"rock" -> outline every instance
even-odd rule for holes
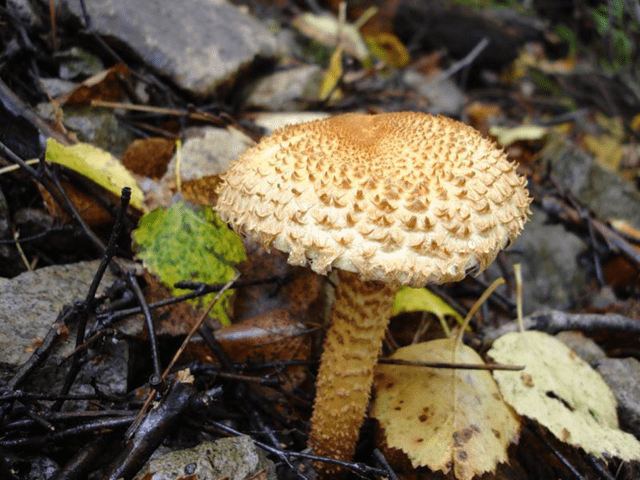
[[[621,425],[627,429],[640,440],[640,361],[634,358],[617,359],[615,358],[606,358],[599,361],[596,368],[613,392],[618,404],[618,414]]]
[[[513,256],[513,263],[520,262],[522,266],[523,286],[523,306],[525,314],[544,308],[565,310],[579,302],[586,288],[586,276],[580,265],[577,257],[585,248],[584,243],[576,237],[567,233],[563,226],[546,224],[546,214],[535,206],[531,207],[533,213],[521,236],[516,239],[510,249],[519,253]]]
[[[574,195],[589,208],[593,211],[598,218],[604,221],[612,219],[624,219],[633,224],[636,228],[640,227],[640,194],[635,186],[623,179],[619,174],[603,167],[592,156],[569,144],[563,138],[552,142],[546,147],[541,162],[551,162],[551,174]]]
[[[185,133],[186,138],[181,151],[182,158],[180,166],[180,174],[183,180],[197,180],[206,176],[219,175],[227,170],[230,163],[235,160],[253,143],[252,139],[237,129],[231,128],[199,127],[187,129]],[[175,154],[167,168],[166,176],[175,177]]]
[[[45,337],[63,306],[85,298],[98,266],[98,260],[66,265],[57,265],[23,273],[10,280],[3,279],[0,284],[0,349],[2,356],[0,363],[19,365],[23,363],[30,357],[32,349]],[[54,351],[57,356],[65,356],[73,351],[74,342],[67,341]],[[107,270],[98,292],[107,285],[113,283],[115,277]]]
[[[121,157],[129,144],[133,141],[134,137],[132,133],[121,126],[116,117],[110,110],[90,107],[65,107],[64,112],[63,125],[75,134],[79,141],[89,143],[106,151],[117,157]],[[50,103],[44,103],[37,106],[38,113],[44,118],[54,123],[57,113],[54,106]]]
[[[160,74],[169,78],[182,88],[202,97],[211,96],[220,85],[232,82],[241,69],[247,67],[258,57],[272,59],[277,55],[278,45],[275,36],[257,20],[224,0],[195,0],[187,2],[144,0],[133,2],[126,0],[105,0],[87,5],[92,27],[94,32],[111,40],[116,39],[139,56]],[[73,0],[62,0],[60,7],[78,22],[83,18],[80,3]],[[44,5],[49,3],[41,0]]]
[[[42,23],[41,18],[37,10],[29,0],[8,0],[6,4],[7,5],[7,9],[11,17],[19,19],[25,26],[32,27],[42,27]]]
[[[331,116],[329,113],[323,112],[279,112],[275,113],[262,113],[255,115],[254,120],[255,124],[265,129],[267,134],[271,133],[275,130],[283,127],[287,125],[297,124],[322,119]]]
[[[557,334],[556,337],[575,352],[578,356],[591,365],[600,360],[607,358],[605,353],[596,342],[577,331],[565,331]]]
[[[0,350],[2,354],[0,366],[9,371],[25,362],[48,332],[63,306],[85,298],[99,264],[98,260],[66,265],[58,265],[23,273],[11,280],[0,279]],[[105,394],[124,396],[127,392],[129,353],[128,344],[112,338],[96,343],[100,347],[87,349],[87,360],[80,369],[70,393],[89,395],[95,394],[94,384]],[[74,351],[77,322],[68,324],[69,330],[54,347],[51,355],[41,368],[26,380],[24,388],[32,392],[43,392],[60,391],[70,367],[71,360],[68,356]],[[89,400],[65,402],[64,410],[89,409]],[[113,283],[116,278],[107,270],[98,289],[99,295],[104,287]]]
[[[180,478],[196,478],[200,480],[216,480],[224,478],[231,480],[240,480],[258,478],[265,478],[269,480],[276,480],[275,468],[272,462],[267,459],[262,451],[256,447],[250,437],[246,436],[225,438],[212,442],[205,442],[193,448],[171,452],[148,462],[136,476],[135,480],[150,478],[157,480],[172,480]],[[257,476],[261,472],[265,472],[266,476]]]
[[[308,102],[316,100],[318,91],[322,78],[322,70],[317,64],[282,70],[262,78],[249,87],[246,92],[247,97],[245,103],[245,108],[257,108],[276,111],[293,111],[303,109]]]
[[[414,89],[421,95],[427,99],[430,105],[430,112],[436,114],[442,114],[454,116],[458,116],[465,103],[465,98],[462,92],[450,78],[442,78],[438,75],[426,76],[414,70],[406,69],[401,78],[405,84]]]

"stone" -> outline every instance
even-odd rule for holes
[[[220,439],[214,442],[205,442],[193,448],[175,451],[163,455],[148,462],[136,476],[135,480],[150,478],[157,480],[176,480],[180,478],[196,478],[200,480],[216,480],[224,478],[231,480],[245,480],[257,478],[263,478],[269,480],[276,480],[275,469],[274,465],[254,443],[250,437],[246,436]],[[260,476],[261,471],[267,474]]]
[[[39,341],[45,337],[64,305],[69,305],[76,300],[83,300],[86,296],[99,264],[99,260],[73,264],[52,266],[21,274],[10,280],[2,279],[0,284],[0,349],[2,356],[0,363],[15,365],[21,365],[30,357],[32,349],[37,346]],[[55,354],[61,358],[73,352],[75,341],[62,342],[61,348],[55,349]],[[112,284],[115,278],[107,269],[97,293],[107,285]],[[71,332],[68,337],[75,338]]]
[[[613,392],[618,404],[618,410],[619,420],[622,426],[640,439],[640,361],[634,358],[626,358],[622,359],[614,358],[605,358],[598,362],[596,368]]]
[[[591,365],[598,361],[606,358],[606,354],[595,341],[585,336],[581,333],[576,331],[565,331],[557,334],[556,337],[575,352],[578,356]]]
[[[264,129],[268,135],[278,128],[282,128],[287,125],[291,125],[318,120],[331,116],[329,113],[323,112],[305,111],[307,112],[268,112],[256,114],[254,121],[256,125]]]
[[[126,0],[105,0],[87,4],[93,32],[104,37],[121,42],[126,49],[131,50],[158,73],[169,78],[180,87],[202,97],[211,96],[223,84],[231,84],[238,73],[251,64],[258,57],[272,59],[277,56],[278,44],[275,36],[255,18],[224,0],[194,0],[187,2],[159,2],[155,0],[141,0],[134,2]],[[83,20],[80,3],[73,0],[62,0],[61,5],[61,18],[76,21]],[[41,0],[44,5],[49,3]]]
[[[246,92],[247,97],[245,103],[245,108],[257,108],[274,111],[285,111],[300,110],[308,103],[317,99],[317,94],[322,78],[322,69],[317,65],[308,65],[300,67],[292,68],[276,72],[260,79],[248,88]]]
[[[523,308],[525,314],[544,308],[565,310],[578,303],[584,294],[587,278],[578,261],[579,254],[585,249],[585,245],[578,237],[568,234],[562,225],[553,225],[546,223],[546,214],[534,205],[530,208],[533,212],[530,222],[526,224],[523,233],[515,241],[510,249],[515,252],[512,258],[513,263],[521,263],[523,282]],[[493,273],[498,273],[495,265],[491,267]]]
[[[592,211],[600,220],[623,219],[633,224],[636,228],[640,228],[640,194],[635,185],[628,182],[616,172],[607,169],[598,163],[592,156],[567,142],[565,138],[560,138],[552,142],[545,148],[541,163],[551,162],[551,173],[555,178]]]
[[[183,180],[195,180],[212,175],[219,175],[225,172],[230,164],[253,143],[252,139],[235,128],[195,127],[188,129],[185,133],[186,138],[181,151],[180,175]],[[167,168],[165,177],[174,177],[176,159],[175,154]]]
[[[436,114],[442,114],[454,116],[459,115],[465,103],[465,98],[463,93],[451,79],[447,78],[442,78],[437,75],[426,76],[414,70],[406,69],[402,76],[403,82],[428,100],[430,105],[429,112]]]

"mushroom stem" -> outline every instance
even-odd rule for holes
[[[317,388],[309,442],[314,454],[342,460],[351,460],[368,403],[373,380],[373,374],[390,316],[397,286],[371,281],[362,281],[357,274],[338,270],[339,282],[335,292],[336,298],[330,318],[330,327],[327,333],[317,380]],[[323,464],[318,466],[321,473],[326,476],[339,470],[335,465]]]

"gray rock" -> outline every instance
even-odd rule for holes
[[[265,129],[268,135],[278,128],[282,128],[285,126],[318,120],[332,116],[328,113],[324,112],[311,112],[284,112],[262,113],[256,115],[254,119],[255,124]]]
[[[32,3],[28,0],[7,0],[7,9],[12,16],[19,19],[25,26],[33,27],[38,26],[42,26],[41,16]]]
[[[566,309],[580,302],[586,286],[586,276],[579,263],[577,257],[586,248],[581,240],[567,232],[562,225],[553,225],[545,224],[546,214],[532,205],[533,216],[513,245],[511,249],[522,254],[513,257],[513,262],[521,262],[523,281],[523,307],[525,314],[544,308]]]
[[[557,334],[556,337],[575,352],[580,358],[591,365],[600,360],[607,358],[605,353],[596,342],[577,331],[565,331]]]
[[[617,359],[613,358],[605,358],[598,362],[596,369],[603,377],[605,381],[613,392],[618,404],[618,411],[620,424],[640,439],[640,362],[634,358]]]
[[[77,83],[69,80],[65,80],[57,78],[41,78],[40,82],[45,92],[52,98],[67,94],[77,87]]]
[[[30,350],[37,344],[38,340],[44,338],[64,305],[84,299],[98,267],[99,261],[92,261],[73,264],[52,266],[21,274],[10,280],[3,280],[0,284],[0,350],[2,354],[1,363],[16,365],[24,363],[31,355]],[[67,340],[55,352],[59,357],[73,352],[73,343]],[[98,292],[116,279],[107,270]],[[73,339],[73,332],[68,336]]]
[[[309,65],[300,67],[282,70],[260,79],[247,89],[246,94],[245,107],[277,111],[284,111],[299,110],[305,107],[308,102],[316,100],[318,91],[322,78],[322,69],[317,65]]]
[[[271,58],[277,55],[278,47],[275,36],[257,20],[224,0],[161,1],[153,0],[141,0],[134,2],[127,0],[105,0],[86,3],[94,31],[98,34],[123,43],[159,73],[168,77],[179,86],[200,96],[209,96],[221,85],[232,81],[240,70],[249,65],[258,57]],[[74,0],[62,0],[62,8],[77,19],[82,18],[80,3]]]
[[[106,151],[117,157],[121,156],[134,138],[133,134],[128,130],[123,128],[111,110],[106,109],[87,107],[66,107],[64,111],[63,125],[77,135],[78,140],[89,143]],[[41,117],[54,121],[57,113],[51,103],[44,103],[37,106],[38,113]]]
[[[442,78],[438,75],[426,76],[414,70],[406,69],[402,76],[402,79],[404,83],[415,90],[429,101],[431,113],[457,116],[461,111],[465,103],[465,98],[462,92],[450,78]]]
[[[38,480],[52,478],[59,472],[59,466],[54,461],[47,457],[39,455],[35,456],[26,457],[26,460],[29,464],[29,470],[27,474],[21,477],[25,480]]]
[[[193,448],[171,452],[148,462],[134,479],[152,478],[156,480],[172,480],[186,477],[201,480],[217,480],[223,478],[227,478],[231,480],[241,480],[253,478],[257,474],[265,470],[268,480],[276,480],[275,468],[272,462],[267,459],[262,451],[256,447],[250,437],[246,436],[220,439],[214,442],[205,442]]]
[[[252,139],[240,131],[233,128],[198,127],[187,130],[186,137],[181,153],[180,175],[183,180],[194,180],[210,175],[219,175],[228,169],[229,164],[233,161],[253,143]],[[175,176],[175,164],[176,160],[175,155],[168,166],[165,178]]]
[[[550,161],[552,168],[552,175],[574,195],[594,212],[596,216],[602,220],[614,219],[625,219],[640,228],[640,195],[636,187],[623,179],[620,175],[603,167],[591,156],[568,143],[563,139],[550,143],[543,155],[543,162]]]

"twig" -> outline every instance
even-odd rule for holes
[[[387,470],[368,466],[368,465],[361,463],[348,462],[325,457],[297,452],[288,452],[271,446],[256,440],[253,440],[256,445],[270,453],[275,455],[289,466],[299,479],[306,479],[290,462],[289,458],[298,458],[308,460],[334,464],[353,471],[358,474],[365,475],[369,475],[373,474],[383,476],[387,474]],[[224,424],[214,421],[208,423],[218,430],[236,436],[242,436],[244,434]]]
[[[136,415],[132,414],[126,417],[103,419],[72,427],[64,430],[60,430],[43,436],[25,438],[9,439],[0,440],[0,446],[13,448],[26,447],[38,447],[49,444],[53,444],[66,438],[71,437],[90,432],[101,432],[105,430],[112,430],[122,428],[130,425]]]
[[[170,305],[201,296],[210,293],[218,292],[225,287],[226,284],[205,284],[198,282],[183,282],[175,283],[175,288],[190,289],[195,289],[195,291],[178,296],[165,299],[149,304],[150,309],[154,309]],[[118,321],[133,315],[142,313],[142,307],[134,307],[129,309],[113,312],[109,312],[98,314],[97,318],[100,324],[100,328],[106,327]],[[239,288],[270,283],[275,283],[281,280],[277,277],[271,277],[264,279],[249,280],[235,283],[233,287]]]
[[[384,456],[377,447],[373,452],[373,455],[376,461],[383,466],[383,467],[387,472],[386,476],[391,480],[398,480],[397,476],[389,464]]]
[[[130,479],[136,474],[157,448],[178,423],[181,415],[190,404],[190,400],[195,393],[195,388],[191,383],[181,382],[172,383],[165,396],[157,406],[146,414],[134,436],[127,441],[126,447],[111,464],[108,470],[103,477],[105,480]]]
[[[128,186],[122,189],[121,200],[121,205],[107,246],[104,250],[104,255],[93,279],[85,299],[76,310],[78,321],[78,327],[76,337],[76,348],[84,343],[88,317],[95,309],[96,297],[96,293],[100,283],[111,261],[115,255],[117,247],[117,243],[120,236],[131,194],[131,190]],[[81,361],[85,354],[85,350],[81,349],[76,349],[72,362],[60,392],[61,395],[66,395],[69,391],[81,367]],[[57,400],[52,407],[53,410],[59,410],[62,406],[65,400]]]
[[[459,71],[471,65],[487,46],[489,45],[490,41],[487,37],[484,37],[466,56],[452,64],[448,69],[436,76],[436,78],[430,83],[436,83],[451,77]]]
[[[538,330],[553,334],[563,331],[578,330],[585,332],[595,332],[599,330],[640,333],[640,322],[634,319],[617,314],[592,314],[584,313],[572,314],[555,310],[534,312],[534,313],[525,317],[523,321],[525,330]],[[519,331],[516,321],[504,325],[497,329],[490,331],[485,335],[484,344],[490,343],[507,333]]]
[[[151,349],[152,358],[154,369],[154,375],[156,379],[151,381],[152,384],[157,384],[161,383],[162,372],[160,363],[157,339],[155,333],[155,329],[149,306],[145,299],[142,291],[136,279],[134,270],[130,270],[127,275],[127,278],[129,285],[133,291],[142,309],[147,327]]]
[[[202,314],[198,320],[194,325],[175,354],[171,361],[160,378],[163,383],[173,367],[187,346],[193,336],[199,328],[210,311],[220,298],[225,291],[230,288],[238,277],[240,274],[236,274],[234,278],[225,285],[211,302],[208,308]],[[143,420],[151,403],[158,392],[155,388],[153,388],[139,412],[137,417],[126,433],[126,438],[129,439],[133,436]]]
[[[109,435],[99,435],[75,454],[50,480],[80,480],[88,477],[88,474],[96,461],[100,460],[103,455],[109,439]]]
[[[496,364],[472,364],[441,362],[425,362],[405,360],[397,359],[386,358],[382,359],[379,359],[378,363],[381,364],[397,365],[417,367],[440,369],[488,370],[492,371],[495,370],[516,371],[523,370],[525,366],[519,366]]]

